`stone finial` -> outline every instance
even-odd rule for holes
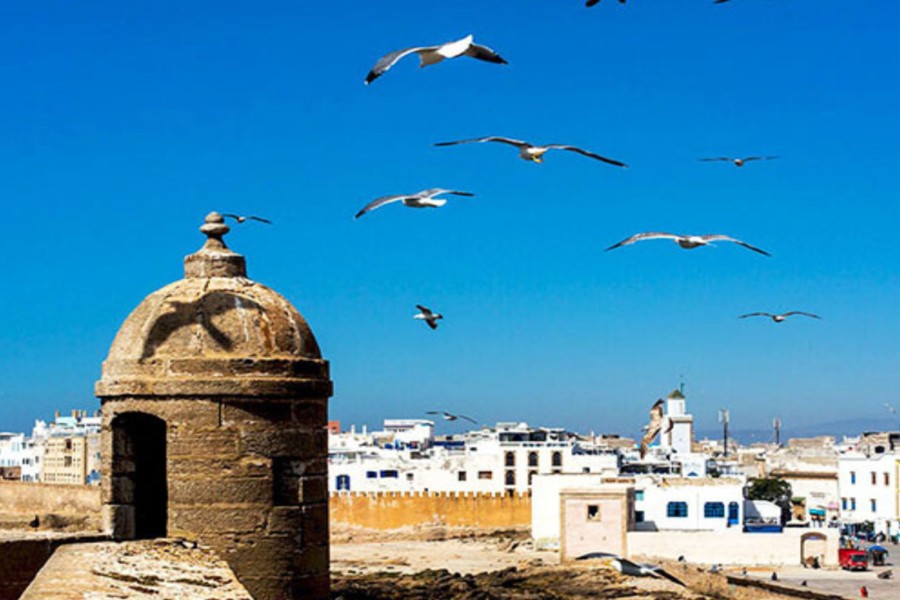
[[[246,264],[243,256],[234,252],[228,248],[222,238],[231,230],[226,224],[223,216],[217,212],[213,211],[206,216],[204,224],[200,227],[200,231],[208,237],[200,251],[185,257],[185,278],[234,277],[246,277]]]
[[[200,227],[200,231],[208,237],[203,249],[208,250],[226,250],[227,246],[223,240],[223,236],[229,233],[230,229],[225,222],[224,217],[217,212],[213,211],[206,216],[204,224]]]

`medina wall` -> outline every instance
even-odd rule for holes
[[[330,519],[333,538],[352,533],[354,540],[367,535],[377,538],[379,534],[403,536],[404,532],[413,537],[451,537],[457,533],[466,534],[495,530],[527,529],[531,522],[531,497],[527,494],[491,494],[391,492],[363,493],[338,492],[331,494],[329,503]]]
[[[731,532],[687,531],[663,531],[657,532],[631,531],[627,532],[628,556],[640,556],[672,560],[682,556],[690,563],[756,566],[771,566],[800,565],[804,556],[819,555],[822,567],[836,566],[839,546],[839,533],[837,529],[822,529],[788,528],[782,533],[744,533],[737,529]],[[824,538],[820,542],[810,538]]]
[[[67,485],[23,482],[0,482],[0,522],[8,527],[12,527],[25,525],[37,515],[42,522],[42,527],[99,531],[101,525],[100,514],[100,486]]]

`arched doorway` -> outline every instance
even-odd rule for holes
[[[133,521],[125,526],[123,532],[126,536],[132,531],[134,539],[165,537],[167,529],[167,506],[168,500],[166,474],[166,422],[153,415],[135,412],[120,414],[111,423],[113,452],[111,464],[112,504],[132,507],[125,514],[131,513]]]
[[[801,535],[801,558],[802,564],[808,565],[814,560],[819,566],[824,566],[827,548],[827,539],[824,534],[816,532],[810,532]]]

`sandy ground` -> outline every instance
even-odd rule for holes
[[[466,574],[500,570],[511,567],[549,565],[558,564],[558,555],[554,552],[539,552],[531,549],[530,543],[521,539],[455,539],[440,541],[399,541],[346,544],[332,544],[331,549],[331,570],[354,574],[363,574],[383,571],[402,573],[413,573],[429,569],[446,569],[451,572]]]
[[[348,600],[446,598],[470,600],[474,598],[506,598],[518,600],[611,598],[661,600],[699,599],[736,600],[785,600],[789,596],[764,591],[757,588],[729,585],[723,575],[710,573],[708,567],[670,562],[663,565],[667,570],[687,584],[688,588],[680,587],[668,581],[646,577],[636,578],[622,576],[601,561],[586,561],[560,565],[557,552],[533,550],[530,540],[519,537],[481,537],[435,541],[409,540],[332,544],[331,553],[334,597]],[[797,568],[797,572],[782,570],[783,583],[798,583],[809,571]],[[829,589],[825,571],[815,571],[819,578],[809,587],[822,591]],[[879,587],[873,598],[900,598],[900,594],[884,595]],[[749,574],[766,580],[772,572],[759,570]],[[850,597],[856,597],[842,587],[840,591]],[[840,578],[843,573],[829,572],[832,576]],[[865,581],[875,578],[870,572]]]

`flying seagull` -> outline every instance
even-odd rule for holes
[[[670,239],[676,242],[681,248],[688,249],[693,249],[702,246],[711,245],[711,242],[720,241],[735,243],[748,249],[767,256],[772,256],[767,252],[737,239],[723,234],[689,235],[682,235],[660,232],[647,232],[634,235],[613,245],[606,249],[606,251],[612,250],[620,247],[633,244],[640,241],[655,239]]]
[[[601,0],[587,0],[585,6],[590,7],[595,5],[599,3]],[[627,0],[618,0],[620,4],[625,4]],[[724,0],[722,1],[726,1],[728,0]]]
[[[498,64],[509,64],[501,56],[488,47],[473,43],[473,36],[469,35],[459,40],[450,42],[440,45],[408,48],[392,52],[380,58],[364,80],[367,85],[371,83],[386,72],[397,62],[404,57],[413,53],[418,53],[420,60],[420,68],[432,65],[449,58],[456,58],[460,56],[466,56],[480,60]]]
[[[484,137],[437,143],[433,145],[441,147],[469,143],[498,142],[518,147],[520,157],[524,160],[539,163],[543,162],[543,154],[552,149],[566,150],[613,165],[621,167],[628,167],[625,163],[584,150],[575,146],[560,144],[537,145],[524,141],[498,136],[488,136]]]
[[[426,307],[420,305],[416,305],[420,312],[420,313],[413,316],[416,319],[424,320],[428,324],[431,329],[437,329],[438,325],[437,321],[443,319],[443,315],[434,312]]]
[[[272,221],[256,216],[244,216],[235,214],[225,213],[221,216],[234,219],[238,224],[243,223],[249,220],[257,221],[263,223],[268,224],[272,224]]]
[[[650,422],[645,428],[645,433],[640,442],[640,458],[643,459],[647,452],[650,443],[652,443],[663,429],[665,426],[664,433],[671,431],[673,424],[672,420],[664,415],[663,407],[664,401],[660,399],[650,408]]]
[[[783,322],[789,317],[795,315],[801,315],[817,319],[821,319],[821,317],[812,313],[800,311],[791,311],[780,314],[774,314],[766,312],[758,312],[741,315],[739,318],[743,319],[745,318],[762,316],[771,318],[774,322],[779,323]]]
[[[447,200],[435,197],[444,194],[448,194],[473,198],[474,194],[466,192],[438,188],[434,188],[411,194],[404,194],[380,197],[374,200],[361,209],[355,216],[356,219],[373,210],[390,203],[397,202],[402,202],[406,207],[417,208],[440,207],[446,204]]]
[[[756,161],[777,159],[779,156],[751,156],[747,157],[738,158],[726,157],[719,157],[701,158],[700,161],[707,162],[730,162],[737,167],[743,167],[748,162]]]
[[[431,415],[441,415],[444,420],[452,422],[461,419],[469,421],[474,424],[478,425],[477,421],[467,416],[463,415],[458,415],[454,414],[444,411],[427,411],[426,414]]]

